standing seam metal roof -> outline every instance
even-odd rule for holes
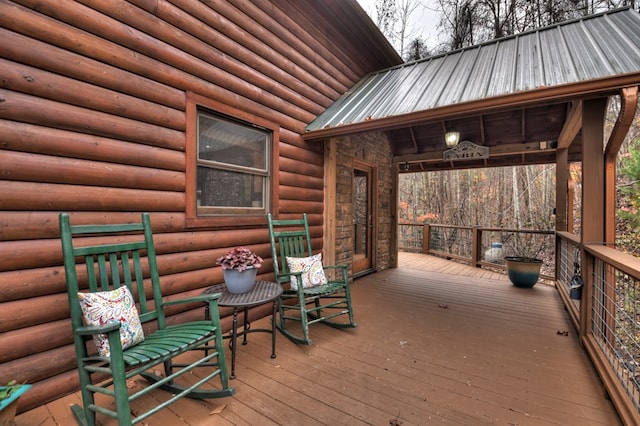
[[[630,8],[621,8],[539,29],[372,73],[364,78],[307,126],[307,132],[401,115],[460,103],[531,91],[545,87],[558,86],[640,72],[640,14]]]

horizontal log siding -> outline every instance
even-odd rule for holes
[[[185,191],[184,173],[141,167],[76,159],[63,158],[54,156],[0,150],[0,168],[3,172],[3,178],[9,180],[36,182],[47,182],[65,184],[84,185],[172,191]],[[71,169],[75,173],[68,173]]]
[[[120,68],[83,55],[82,46],[78,46],[77,53],[49,44],[48,38],[51,34],[47,33],[42,36],[43,42],[31,37],[0,28],[0,37],[4,42],[0,47],[3,57],[24,64],[29,64],[42,70],[49,70],[73,79],[78,82],[86,82],[102,87],[107,87],[117,92],[130,95],[136,98],[147,100],[156,104],[171,107],[183,112],[186,104],[186,97],[183,91],[160,83],[140,75],[135,75]],[[20,8],[21,13],[17,16],[25,17]],[[30,30],[27,34],[34,34]]]
[[[184,112],[151,102],[86,83],[13,62],[0,59],[0,69],[3,69],[3,87],[14,91],[30,93],[42,98],[53,99],[69,104],[106,112],[110,114],[124,116],[140,121],[158,125],[173,129],[181,130],[185,128],[185,116]]]
[[[299,11],[292,16],[267,1],[194,2],[189,0],[130,1],[98,0],[70,1],[0,0],[0,259],[0,384],[11,379],[34,384],[34,388],[21,399],[20,412],[78,388],[69,322],[65,281],[59,240],[58,213],[68,210],[73,224],[130,222],[139,220],[140,212],[150,211],[164,292],[171,298],[197,294],[205,287],[222,281],[222,274],[213,261],[230,247],[246,244],[266,259],[261,278],[273,277],[266,228],[191,231],[185,228],[185,122],[188,91],[280,125],[279,170],[272,171],[280,184],[276,210],[285,218],[309,213],[314,249],[322,246],[323,166],[323,145],[305,143],[301,137],[305,125],[349,88],[366,72],[356,63],[339,59],[351,57],[347,52],[333,53],[344,46],[329,46],[317,27],[299,24]],[[202,310],[177,307],[168,321],[173,322],[203,315]],[[260,307],[250,315],[264,315],[268,311]],[[225,316],[224,327],[229,328],[231,319]]]
[[[184,152],[171,150],[135,143],[63,130],[0,119],[0,127],[4,130],[0,136],[0,149],[4,149],[74,158],[79,158],[107,163],[125,164],[134,165],[156,169],[185,171]]]

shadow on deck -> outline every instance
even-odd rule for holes
[[[147,425],[321,425],[418,425],[433,422],[464,425],[619,425],[620,421],[612,405],[604,396],[602,387],[586,354],[581,348],[556,290],[552,286],[538,285],[531,289],[519,289],[511,285],[505,276],[423,255],[401,253],[399,268],[380,272],[357,279],[352,287],[358,329],[336,330],[320,325],[312,326],[313,346],[297,346],[278,334],[277,359],[270,359],[270,336],[263,333],[249,335],[249,345],[239,347],[235,397],[210,401],[182,400],[150,418]],[[68,404],[79,400],[77,393],[22,414],[17,420],[17,426],[73,424]],[[268,319],[262,319],[255,326],[268,325]]]

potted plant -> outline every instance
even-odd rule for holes
[[[17,409],[17,403],[20,396],[32,387],[28,384],[16,384],[16,380],[12,380],[5,386],[0,386],[0,426],[7,426],[15,424],[15,416]]]
[[[230,250],[224,255],[217,259],[217,264],[222,267],[226,286],[230,293],[242,293],[250,291],[254,284],[258,268],[262,267],[263,259],[248,248],[242,247],[237,247]]]
[[[504,259],[506,264],[508,276],[513,285],[517,287],[530,288],[534,286],[538,281],[542,264],[542,260],[537,258],[522,256],[506,256]]]
[[[539,278],[543,260],[539,257],[544,254],[546,247],[546,240],[544,235],[525,233],[516,233],[511,236],[507,243],[509,252],[517,254],[504,257],[508,276],[514,286],[524,288],[531,288],[536,284]]]

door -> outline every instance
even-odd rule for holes
[[[353,180],[353,272],[354,277],[374,271],[375,261],[374,257],[375,249],[374,237],[375,233],[375,194],[374,190],[375,186],[375,166],[361,161],[354,161]]]

